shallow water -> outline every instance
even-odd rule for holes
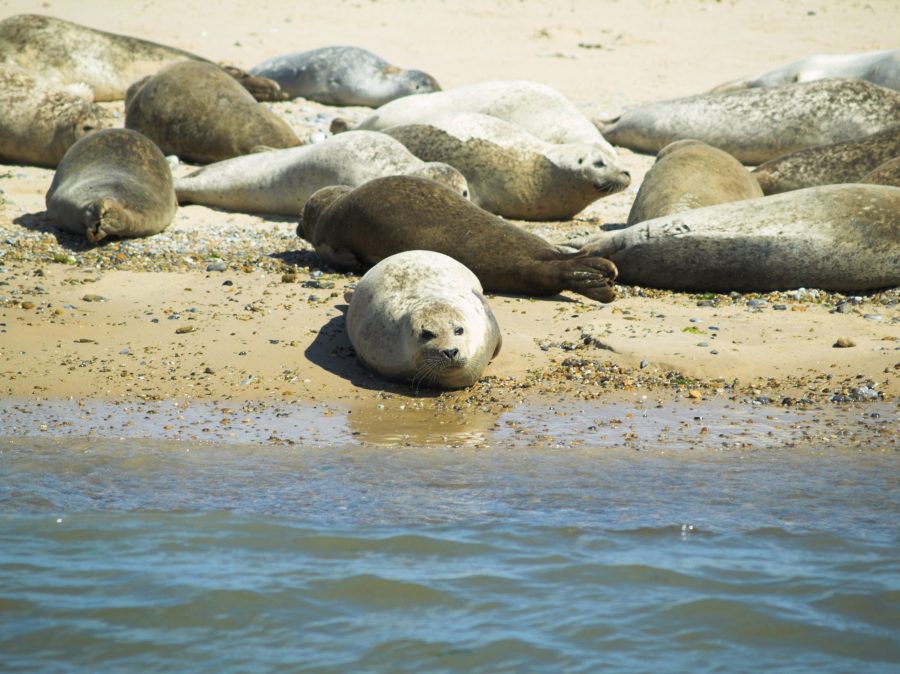
[[[900,475],[895,445],[880,442],[829,444],[819,425],[810,433],[800,413],[749,425],[738,411],[717,421],[663,409],[659,419],[630,427],[622,410],[597,409],[588,417],[555,410],[511,412],[478,435],[483,445],[281,445],[92,437],[20,437],[0,439],[0,670],[20,672],[451,672],[742,671],[893,672],[900,661]],[[386,431],[347,426],[347,432],[386,441]],[[657,426],[685,430],[659,446]],[[697,423],[708,423],[707,444],[693,442]],[[634,427],[645,435],[637,445],[621,441]],[[813,438],[799,444],[788,426]],[[892,409],[883,405],[878,423],[887,423]],[[554,442],[536,440],[549,429]],[[408,427],[394,430],[408,442]]]

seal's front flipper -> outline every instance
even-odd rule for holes
[[[618,274],[615,264],[603,257],[585,252],[582,252],[566,261],[566,266],[562,274],[565,289],[572,290],[592,299],[605,303],[612,302],[615,298],[614,281]]]

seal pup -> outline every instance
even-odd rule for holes
[[[488,363],[500,350],[502,339],[497,322],[484,297],[478,278],[462,264],[444,254],[422,250],[411,250],[387,257],[368,271],[348,298],[346,323],[349,340],[362,364],[387,378],[449,389],[468,387],[478,381]]]
[[[532,295],[551,295],[569,289],[601,302],[611,302],[615,296],[613,285],[617,272],[615,266],[600,256],[587,251],[572,252],[554,245],[476,206],[450,189],[431,180],[409,176],[391,176],[370,181],[354,189],[344,186],[329,187],[316,192],[305,206],[297,234],[313,245],[323,261],[338,270],[357,270],[366,268],[393,254],[408,250],[432,250],[449,255],[470,269],[487,290]]]
[[[610,259],[619,267],[621,282],[674,290],[726,292],[763,292],[808,287],[845,293],[900,285],[900,188],[871,185],[847,184],[814,187],[761,198],[711,206],[650,220],[616,231],[606,232],[588,242],[585,248]]]
[[[714,87],[713,92],[728,91],[748,88],[771,87],[823,79],[843,78],[865,80],[886,88],[900,89],[900,50],[894,49],[848,54],[820,54],[810,56],[772,70],[760,76],[739,79]]]
[[[524,80],[502,81],[483,82],[434,93],[403,97],[381,106],[373,114],[358,125],[357,129],[384,130],[392,127],[414,124],[428,124],[439,115],[458,112],[474,112],[496,117],[515,125],[542,140],[553,143],[582,143],[599,145],[616,157],[615,151],[592,122],[570,101],[558,91],[545,84]]]
[[[860,182],[865,175],[893,157],[900,156],[900,123],[892,127],[859,139],[809,148],[771,160],[757,167],[753,172],[765,194],[774,194],[818,185]]]
[[[616,156],[597,144],[555,144],[546,142],[501,119],[478,113],[455,113],[438,117],[427,124],[415,124],[389,128],[384,132],[400,141],[414,154],[423,160],[446,163],[460,170],[468,182],[472,202],[489,211],[507,218],[523,220],[567,220],[598,199],[625,189],[630,182],[630,174],[619,166]]]
[[[681,139],[698,139],[731,154],[744,164],[756,165],[807,147],[857,139],[895,125],[900,117],[900,93],[865,81],[845,80],[824,80],[780,87],[705,94],[648,104],[630,110],[601,128],[609,141],[636,151],[655,153],[670,143]]]
[[[285,121],[259,103],[243,88],[220,68],[212,64],[194,61],[183,61],[163,67],[154,75],[134,83],[127,92],[125,127],[142,133],[158,144],[166,155],[174,154],[187,161],[209,163],[248,153],[259,147],[282,148],[297,146],[300,141]]]
[[[888,186],[900,187],[900,156],[899,156],[882,164],[862,178],[859,182],[869,184],[878,184]]]
[[[18,65],[40,79],[60,87],[83,83],[92,89],[96,101],[122,100],[128,87],[135,81],[158,71],[162,66],[179,61],[192,60],[210,63],[207,59],[189,52],[138,38],[102,31],[53,17],[35,14],[23,14],[9,17],[0,21],[0,63]],[[236,67],[226,65],[226,70],[243,84],[259,100],[282,100],[286,98],[275,82],[252,76]]]
[[[426,73],[418,70],[405,70],[391,64],[372,52],[362,48],[347,46],[332,46],[277,56],[264,61],[250,69],[249,73],[275,80],[291,98],[300,97],[333,106],[360,106],[377,107],[400,97],[437,91],[441,88],[435,79]]]
[[[654,164],[645,176],[628,216],[627,224],[632,225],[638,222],[711,205],[761,197],[763,193],[757,181],[744,166],[729,154],[696,140],[683,140],[670,144],[661,150]]]
[[[190,202],[234,211],[268,213],[299,216],[308,198],[319,189],[333,185],[357,186],[369,180],[389,175],[404,174],[420,175],[446,184],[464,197],[468,196],[467,182],[460,172],[448,165],[422,162],[396,140],[379,132],[353,131],[331,137],[320,143],[285,149],[254,153],[211,164],[187,176],[175,180],[175,190],[180,203]]]
[[[115,128],[100,130],[81,139],[70,148],[59,165],[46,196],[48,215],[58,228],[78,234],[84,234],[90,243],[96,243],[109,236],[129,237],[148,236],[163,231],[173,220],[177,207],[170,168],[164,156],[153,142],[140,134],[131,130]]]
[[[101,127],[101,123],[92,101],[91,92],[85,87],[73,87],[68,90],[58,89],[38,81],[28,73],[15,66],[0,65],[0,161],[52,167],[57,165],[70,147],[80,138]]]

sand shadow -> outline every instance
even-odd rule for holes
[[[60,246],[72,252],[86,252],[108,243],[108,239],[95,244],[89,242],[83,234],[77,234],[60,229],[52,222],[47,211],[40,211],[32,213],[25,213],[13,219],[13,223],[31,231],[54,235]]]

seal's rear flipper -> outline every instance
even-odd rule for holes
[[[240,83],[257,101],[283,101],[289,98],[288,94],[282,90],[280,85],[276,81],[269,78],[253,75],[237,67],[228,65],[221,65],[222,69]]]

